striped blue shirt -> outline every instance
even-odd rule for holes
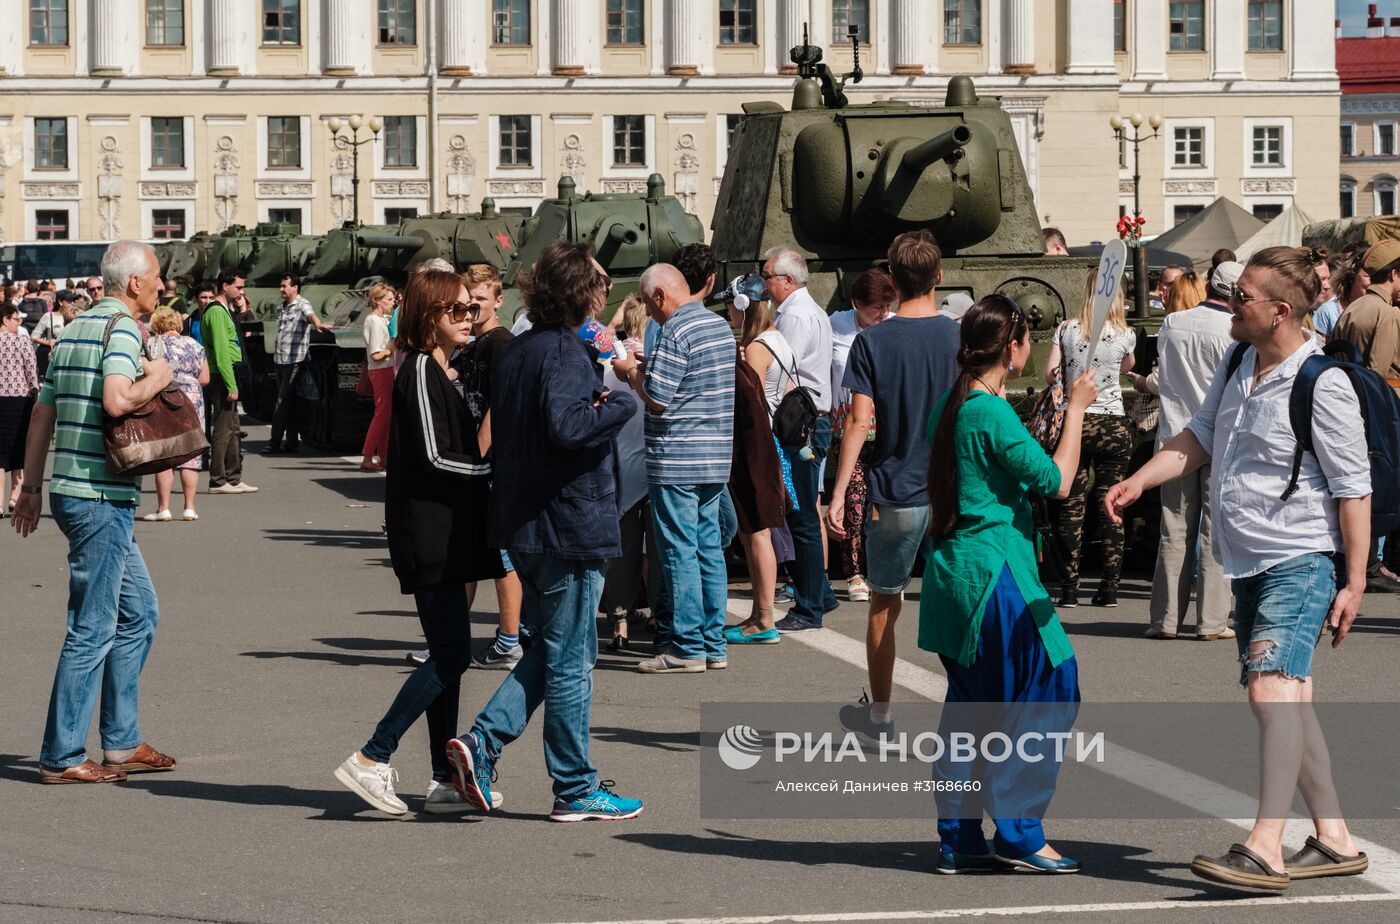
[[[696,301],[680,307],[663,326],[653,355],[648,360],[645,388],[652,401],[665,407],[661,413],[647,407],[645,418],[647,475],[652,484],[727,484],[732,459],[736,346],[729,324]]]

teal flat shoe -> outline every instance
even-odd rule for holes
[[[1015,869],[1040,873],[1063,874],[1073,874],[1081,871],[1080,863],[1076,860],[1064,857],[1057,859],[1052,859],[1035,854],[1031,854],[1021,858],[997,857],[999,861]]]
[[[991,853],[978,855],[957,853],[946,846],[940,846],[940,853],[935,872],[942,874],[956,874],[980,872],[993,872],[1005,868],[999,859]]]
[[[725,629],[725,639],[728,644],[777,644],[780,640],[780,632],[775,628],[769,629],[762,632],[745,635],[741,626],[733,626]]]

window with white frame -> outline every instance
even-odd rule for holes
[[[155,239],[168,240],[178,240],[186,237],[186,213],[184,209],[153,209],[152,214],[151,237]]]
[[[1339,217],[1344,219],[1355,217],[1356,213],[1356,181],[1348,176],[1341,179],[1340,188]]]
[[[35,211],[35,240],[70,240],[70,212],[65,209],[43,209]]]
[[[1284,205],[1280,203],[1256,203],[1251,208],[1253,216],[1261,221],[1268,222],[1281,215],[1284,209]]]
[[[1344,157],[1356,155],[1355,142],[1356,132],[1354,123],[1342,123],[1340,126],[1339,136],[1340,144],[1340,154]]]
[[[756,23],[757,17],[757,0],[719,0],[719,45],[752,45],[757,43]]]
[[[1113,16],[1114,20],[1114,51],[1122,53],[1127,51],[1127,23],[1126,0],[1114,0]]]
[[[868,44],[871,40],[869,22],[869,0],[832,0],[832,44],[837,45],[848,43],[851,35],[850,29],[854,27],[861,42]]]
[[[35,153],[34,165],[38,169],[67,169],[69,165],[68,120],[64,118],[35,118],[34,123]]]
[[[1253,166],[1278,167],[1284,166],[1283,149],[1283,126],[1255,126],[1252,131],[1252,157],[1251,162]]]
[[[644,45],[644,6],[642,0],[607,0],[606,21],[606,41],[608,45]]]
[[[386,207],[384,211],[384,224],[397,225],[404,221],[418,217],[418,207]]]
[[[150,46],[184,46],[184,0],[146,0],[146,32],[145,45]]]
[[[302,167],[301,120],[299,116],[267,117],[267,165],[271,168],[298,168]]]
[[[274,223],[295,225],[299,233],[303,229],[302,208],[268,208],[268,221]]]
[[[492,42],[497,45],[528,45],[530,41],[530,7],[529,0],[493,0],[492,11]]]
[[[1169,47],[1171,51],[1203,51],[1205,46],[1204,40],[1205,30],[1204,0],[1172,0],[1169,5]]]
[[[1395,215],[1397,211],[1396,204],[1397,200],[1396,196],[1397,184],[1396,179],[1391,176],[1383,175],[1377,177],[1373,180],[1374,200],[1374,214],[1378,217]]]
[[[1249,0],[1247,10],[1247,47],[1249,51],[1281,51],[1283,47],[1283,0]]]
[[[981,0],[944,0],[944,44],[980,44],[982,40],[981,29]]]
[[[613,116],[613,167],[626,167],[647,166],[646,121],[643,115]]]
[[[504,115],[499,117],[499,165],[505,167],[532,167],[532,118],[528,115]]]
[[[68,46],[68,0],[29,0],[30,26],[30,44],[36,46]]]
[[[151,168],[176,168],[181,169],[185,167],[185,130],[183,117],[152,117],[151,122]]]
[[[300,10],[301,0],[262,0],[262,44],[267,45],[289,45],[294,46],[300,44]]]
[[[1173,206],[1173,225],[1179,225],[1192,218],[1204,210],[1205,206],[1200,204],[1181,204]]]
[[[1192,126],[1190,127],[1178,127],[1173,130],[1173,165],[1177,167],[1205,167],[1205,127]]]
[[[382,45],[411,44],[416,43],[416,0],[378,0],[378,43]]]
[[[726,150],[732,151],[732,149],[736,134],[745,117],[743,114],[728,114],[725,116],[726,138]]]
[[[417,121],[415,116],[386,116],[384,120],[384,158],[383,162],[385,167],[417,167],[417,139],[416,135]]]
[[[1396,152],[1396,122],[1383,122],[1375,124],[1375,156],[1394,156]]]

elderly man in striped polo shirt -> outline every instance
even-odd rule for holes
[[[23,538],[36,528],[42,506],[40,494],[51,437],[56,436],[50,501],[55,522],[69,541],[70,589],[66,633],[53,685],[40,759],[40,780],[44,783],[95,783],[125,780],[127,773],[172,770],[176,761],[147,745],[138,727],[138,682],[155,634],[159,614],[156,594],[134,535],[134,513],[140,494],[139,478],[115,474],[107,467],[101,427],[104,415],[123,416],[145,404],[172,381],[172,368],[162,359],[142,359],[140,332],[133,313],[151,314],[160,290],[157,258],[148,244],[122,240],[108,247],[100,266],[107,295],[67,325],[55,345],[33,415],[26,448],[25,484],[14,513],[15,529]],[[105,759],[100,764],[86,757],[86,737],[100,687],[101,691],[100,734]],[[118,318],[104,347],[104,333],[113,316]]]
[[[664,326],[644,376],[631,359],[614,362],[615,371],[634,389],[645,404],[646,461],[655,534],[673,609],[670,650],[638,664],[643,673],[696,673],[728,667],[724,632],[727,586],[719,517],[721,496],[728,481],[732,454],[736,345],[728,323],[701,304],[708,286],[694,299],[682,274],[671,264],[658,264],[643,272],[639,290],[653,320]]]

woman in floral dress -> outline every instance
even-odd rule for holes
[[[175,384],[196,409],[202,428],[205,418],[202,387],[209,383],[210,375],[203,346],[190,337],[182,335],[183,319],[173,309],[167,307],[156,310],[149,322],[150,339],[146,342],[149,355],[162,356],[173,367]],[[141,518],[149,522],[167,522],[173,519],[169,506],[173,488],[175,471],[179,471],[184,497],[183,520],[191,521],[199,519],[195,509],[195,498],[198,487],[200,461],[198,456],[174,469],[155,474],[158,503],[158,510]]]

